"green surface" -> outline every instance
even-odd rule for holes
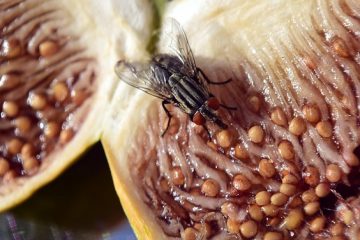
[[[154,11],[153,19],[154,19],[152,28],[153,30],[153,32],[149,42],[147,46],[147,51],[152,54],[157,52],[157,45],[160,35],[160,30],[162,21],[162,17],[165,10],[166,5],[166,1],[162,0],[153,0],[153,7]]]
[[[106,239],[110,236],[112,231],[122,225],[126,220],[112,182],[110,172],[101,144],[98,143],[82,156],[80,160],[54,181],[40,190],[24,203],[6,213],[0,215],[0,239],[68,239]]]

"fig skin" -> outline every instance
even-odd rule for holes
[[[262,87],[256,85],[271,75],[283,88],[287,89],[289,83],[282,79],[287,77],[285,70],[294,60],[307,75],[319,66],[318,58],[308,58],[299,53],[309,53],[308,49],[291,54],[291,50],[296,50],[298,38],[292,38],[293,32],[312,31],[316,30],[311,21],[312,12],[321,1],[294,1],[290,4],[280,1],[274,1],[272,5],[263,1],[254,1],[250,3],[241,3],[237,1],[203,3],[196,3],[186,0],[174,2],[169,4],[165,13],[165,27],[167,17],[174,17],[184,28],[187,34],[198,65],[213,79],[236,77],[241,80],[245,78],[244,73],[253,72],[261,81],[251,83],[258,89]],[[147,142],[144,136],[157,138],[156,133],[151,132],[152,118],[158,119],[157,112],[158,100],[129,88],[129,93],[124,96],[119,92],[115,94],[115,99],[120,102],[128,96],[133,96],[126,110],[122,111],[127,116],[121,120],[133,123],[137,131],[131,129],[118,123],[116,113],[108,122],[102,140],[113,174],[114,182],[118,182],[118,193],[131,223],[139,239],[167,239],[162,229],[156,221],[156,216],[142,200],[139,193],[135,189],[139,189],[130,173],[129,162],[134,160],[129,152],[135,149],[142,153],[141,140]],[[295,115],[291,110],[293,106],[287,106],[288,102],[284,102],[266,95],[264,99],[265,105],[271,105],[267,108],[261,105],[260,110],[246,112],[239,120],[244,125],[254,124],[252,114],[260,114],[269,113],[279,105],[284,112],[281,116],[279,127],[288,129],[292,119],[306,119],[302,115],[302,104],[295,109]],[[327,141],[332,138],[318,133],[315,125],[318,120],[318,116],[309,122],[301,121],[301,131],[294,131],[291,136],[291,142],[294,147],[295,155],[288,158],[295,165],[299,163],[296,141],[305,137],[308,131],[319,137],[317,141]],[[318,172],[315,181],[309,181],[310,185],[314,189],[325,180],[327,165],[317,159],[318,165],[314,166]],[[300,103],[305,105],[306,92],[308,85],[300,85],[296,93]],[[326,121],[330,114],[323,107],[327,105],[326,100],[319,100],[318,108],[321,115],[321,120]],[[168,52],[169,43],[165,31],[158,46],[162,52]],[[351,170],[344,160],[338,164],[345,176]],[[350,54],[345,54],[339,43],[332,49],[339,52],[339,57],[347,58]],[[235,89],[240,99],[245,99],[250,93],[241,89]],[[286,59],[286,53],[280,51],[282,45],[289,46],[290,57]],[[297,182],[302,176],[298,173],[292,173],[291,169],[286,171],[290,172]],[[289,27],[289,18],[299,25]],[[253,87],[249,84],[242,82],[244,88]],[[266,94],[268,89],[263,89],[262,94]],[[224,97],[223,102],[232,101]],[[282,178],[283,172],[276,172]],[[139,109],[147,110],[138,114]],[[218,90],[212,88],[216,96]],[[114,136],[113,131],[118,132],[118,136]],[[184,16],[184,10],[189,14]],[[266,71],[262,68],[265,63]],[[285,58],[288,62],[282,62]]]
[[[123,136],[130,136],[134,137],[135,132],[123,123],[133,123],[142,121],[142,114],[134,114],[134,109],[148,109],[151,115],[151,109],[154,109],[154,98],[146,95],[126,85],[121,85],[115,93],[113,101],[125,103],[128,96],[132,96],[127,108],[123,108],[121,120],[119,115],[114,115],[112,119],[106,119],[104,124],[112,128],[105,128],[101,141],[103,147],[108,161],[116,192],[119,197],[125,213],[134,231],[138,240],[157,239],[168,239],[159,226],[151,210],[145,205],[132,186],[135,184],[131,179],[130,171],[127,171],[127,160],[128,154],[126,150],[131,147],[131,141],[129,141]],[[146,131],[146,123],[139,126],[138,131]],[[112,134],[115,131],[121,134]],[[119,151],[119,149],[124,149],[124,151]],[[124,96],[125,92],[129,94]]]

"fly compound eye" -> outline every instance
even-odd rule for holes
[[[218,100],[216,99],[218,98],[212,97],[208,99],[207,102],[206,101],[208,107],[214,110],[218,110],[220,106],[220,104]]]
[[[193,116],[192,120],[195,124],[200,125],[204,125],[206,121],[206,120],[198,110]]]

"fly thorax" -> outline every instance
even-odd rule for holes
[[[172,88],[176,87],[181,81],[181,76],[180,76],[177,74],[172,74],[169,79],[168,82],[169,86]]]
[[[171,74],[164,68],[162,66],[155,62],[154,61],[151,65],[151,67],[152,71],[150,71],[154,74],[154,78],[157,79],[165,79],[165,80],[170,78]]]

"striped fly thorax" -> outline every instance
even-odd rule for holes
[[[192,117],[195,113],[206,101],[209,97],[209,94],[191,78],[177,74],[174,74],[169,78],[168,82],[173,91],[174,100],[178,102],[180,108]]]

